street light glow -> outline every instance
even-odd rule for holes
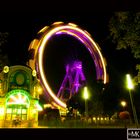
[[[134,105],[132,96],[131,91],[131,89],[135,88],[134,87],[131,79],[130,74],[128,74],[126,75],[127,81],[127,86],[129,90],[130,99],[133,113],[134,120],[137,128],[138,128],[138,120],[136,112],[136,109]]]
[[[127,81],[127,86],[129,90],[130,88],[130,90],[134,88],[131,78],[130,74],[128,74],[126,75]]]
[[[85,85],[84,89],[83,93],[84,91],[83,96],[85,100],[85,115],[87,121],[88,115],[88,100],[87,99],[89,98],[88,91],[87,87]]]
[[[124,108],[126,106],[126,102],[125,101],[121,101],[121,104]]]
[[[84,98],[85,100],[89,98],[88,93],[87,87],[84,87]]]

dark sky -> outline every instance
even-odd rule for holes
[[[110,41],[112,40],[107,40],[108,33],[108,22],[113,12],[104,12],[100,11],[88,14],[83,12],[74,14],[59,14],[53,13],[49,14],[41,12],[27,12],[15,13],[17,12],[9,13],[5,13],[0,15],[1,20],[0,25],[0,31],[4,32],[6,31],[10,33],[10,39],[9,44],[7,50],[8,55],[12,65],[21,64],[25,64],[27,57],[27,50],[31,41],[34,39],[38,31],[42,28],[47,25],[51,25],[54,21],[62,21],[67,23],[72,22],[78,25],[82,28],[88,31],[92,36],[94,40],[98,43],[101,48],[103,56],[106,58],[107,64],[107,71],[109,75],[109,80],[108,87],[106,95],[106,102],[111,102],[112,109],[113,108],[118,105],[119,99],[124,98],[126,93],[124,82],[126,72],[127,73],[131,73],[134,75],[136,72],[135,67],[136,61],[133,57],[129,50],[121,50],[119,51],[115,49],[115,45]],[[69,49],[65,54],[66,49],[62,48],[59,49],[54,47],[56,45],[53,45],[54,50],[52,49],[49,57],[49,54],[47,59],[52,59],[51,64],[57,61],[57,57],[52,57],[52,55],[56,56],[58,55],[53,55],[59,50],[62,54],[61,62],[56,63],[48,72],[53,71],[52,77],[60,80],[53,83],[54,80],[51,81],[50,85],[57,85],[52,88],[57,91],[59,87],[57,84],[60,84],[64,75],[60,72],[65,72],[64,66],[67,62],[66,61],[70,59],[71,54],[75,53],[73,58],[81,56],[83,52],[75,51],[74,53],[73,49]],[[92,64],[90,69],[90,64],[93,63],[90,58],[88,55],[90,61],[85,69],[94,70],[94,65]],[[93,80],[89,78],[91,86],[94,81],[94,77]],[[88,71],[86,72],[95,75],[94,71]],[[53,70],[57,69],[58,73],[55,75],[56,72]],[[50,73],[47,79],[51,78]]]

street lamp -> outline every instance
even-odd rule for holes
[[[133,113],[134,119],[136,126],[137,128],[138,126],[138,121],[135,107],[133,103],[133,98],[131,92],[131,91],[134,87],[132,82],[130,74],[128,74],[126,75],[127,81],[127,87],[129,90],[130,99]]]
[[[126,101],[121,101],[121,105],[124,109],[125,108],[127,104]]]
[[[122,100],[120,103],[123,108],[123,110],[124,111],[120,112],[119,116],[122,120],[123,118],[124,126],[126,129],[127,119],[129,117],[129,113],[125,110],[126,105],[127,105],[126,101]]]
[[[85,105],[85,114],[87,120],[88,114],[88,99],[89,97],[87,87],[84,87],[84,93]]]

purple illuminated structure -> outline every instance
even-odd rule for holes
[[[82,62],[80,61],[75,61],[71,64],[66,65],[66,74],[63,81],[61,86],[58,92],[57,97],[64,101],[65,101],[71,98],[72,96],[73,95],[77,93],[80,87],[81,87],[85,84],[86,80],[82,69]]]

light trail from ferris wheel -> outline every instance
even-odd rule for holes
[[[101,50],[100,52],[100,47],[94,42],[92,38],[88,32],[83,30],[76,25],[72,23],[64,24],[60,23],[57,23],[53,24],[49,29],[49,27],[44,30],[41,30],[41,32],[44,31],[44,35],[40,40],[40,45],[38,49],[38,55],[37,62],[38,68],[42,83],[43,83],[43,87],[46,89],[49,94],[54,100],[57,104],[59,104],[62,108],[66,108],[66,103],[65,103],[58,98],[56,96],[49,85],[45,75],[43,62],[44,52],[46,46],[49,40],[53,35],[60,34],[65,34],[70,35],[74,37],[79,40],[79,41],[85,45],[85,46],[89,51],[92,57],[95,64],[96,69],[96,73],[97,79],[102,79],[104,84],[107,82],[106,64],[102,55]]]

